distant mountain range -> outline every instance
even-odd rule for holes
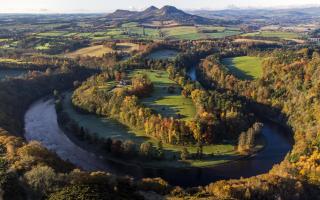
[[[159,8],[152,6],[142,11],[117,10],[114,12],[103,17],[104,20],[116,23],[136,22],[149,26],[164,26],[187,25],[219,25],[223,26],[228,25],[235,25],[255,23],[263,25],[276,24],[288,24],[311,23],[320,23],[320,7],[301,8],[279,9],[236,9],[236,8],[224,10],[201,10],[184,12],[172,6],[165,6],[159,9]]]
[[[135,11],[121,10],[117,10],[113,13],[110,14],[105,17],[108,20],[118,22],[124,22],[126,21],[143,23],[148,24],[157,24],[161,23],[161,25],[173,25],[178,24],[176,25],[187,24],[191,25],[198,24],[213,24],[217,22],[215,20],[202,17],[195,15],[189,14],[172,6],[165,6],[160,9],[156,7],[152,6],[141,12]]]
[[[239,20],[245,23],[251,21],[261,22],[261,21],[273,23],[292,23],[319,22],[320,16],[320,7],[308,7],[306,8],[299,8],[277,9],[237,9],[215,10],[217,11],[211,10],[204,10],[190,11],[190,13],[196,15],[201,16],[207,18],[221,19],[228,20]]]

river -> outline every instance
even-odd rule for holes
[[[22,69],[0,69],[0,81],[6,80],[7,78],[11,78],[20,77],[26,74],[29,71]]]
[[[173,185],[178,185],[186,187],[205,185],[212,182],[223,179],[228,179],[244,177],[248,177],[268,172],[274,164],[281,162],[284,158],[288,151],[290,151],[292,145],[289,138],[283,129],[277,125],[268,121],[264,121],[264,125],[262,133],[266,139],[267,144],[264,149],[255,155],[247,159],[238,160],[207,168],[173,169],[151,169],[135,166],[131,166],[107,161],[92,154],[74,144],[64,133],[60,128],[57,122],[57,115],[55,109],[54,101],[51,97],[37,101],[33,104],[25,114],[25,138],[29,141],[35,140],[41,142],[44,146],[58,154],[62,159],[67,160],[80,167],[86,170],[92,171],[97,170],[104,170],[121,175],[127,174],[136,178],[149,177],[161,177]]]

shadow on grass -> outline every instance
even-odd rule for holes
[[[143,104],[147,107],[149,107],[157,113],[158,113],[165,117],[171,117],[179,119],[183,119],[189,117],[180,113],[181,109],[182,106],[186,106],[184,102],[176,102],[172,105],[166,105],[165,102],[166,100],[171,101],[175,101],[171,99],[168,98],[180,95],[181,95],[181,89],[179,86],[175,86],[173,84],[165,84],[161,83],[156,86],[153,93],[152,93],[151,97],[149,97],[142,99],[142,104]],[[173,92],[168,92],[168,88],[173,85],[174,87],[175,88]],[[165,104],[157,104],[156,101],[161,101]]]
[[[226,58],[224,62],[223,60],[223,63],[228,70],[238,78],[242,80],[254,80],[254,77],[246,72],[237,68],[236,65],[236,63],[231,59],[233,58],[227,58],[227,60]]]

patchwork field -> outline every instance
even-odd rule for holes
[[[252,80],[260,78],[262,74],[262,62],[261,58],[257,57],[245,56],[240,56],[242,57],[225,58],[222,62],[230,71],[232,73],[239,78],[245,80]]]
[[[178,26],[180,27],[176,27],[166,28],[162,29],[164,33],[165,37],[173,39],[192,40],[202,39],[211,38],[222,38],[234,35],[236,35],[240,34],[240,31],[235,29],[228,29],[224,27],[208,26]],[[208,32],[203,32],[206,31]]]
[[[241,34],[240,29],[234,28],[215,26],[177,26],[158,28],[158,26],[153,27],[149,25],[147,26],[143,25],[133,22],[123,24],[117,27],[107,27],[104,29],[100,29],[96,31],[89,31],[88,32],[89,28],[82,32],[76,32],[76,30],[68,30],[70,29],[44,31],[37,33],[31,35],[37,38],[46,39],[44,38],[56,39],[60,38],[63,39],[72,39],[77,38],[88,39],[94,41],[116,39],[143,39],[147,40],[166,39],[196,40],[198,39],[221,38]],[[40,46],[38,50],[42,50]],[[87,27],[87,25],[80,27]]]

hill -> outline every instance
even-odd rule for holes
[[[172,6],[165,6],[160,9],[152,6],[141,12],[134,11],[122,10],[116,10],[115,12],[110,14],[105,17],[106,20],[117,22],[136,22],[152,26],[160,26],[183,25],[187,25],[204,24],[208,25],[216,23],[213,19],[209,19],[204,17],[202,17],[195,15],[189,14]]]

